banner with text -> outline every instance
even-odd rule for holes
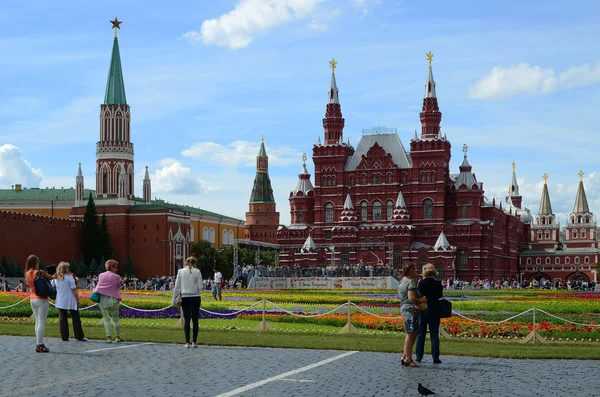
[[[349,289],[387,289],[389,288],[398,289],[398,281],[394,278],[390,276],[384,277],[255,277],[251,280],[249,288],[257,290],[276,289]]]

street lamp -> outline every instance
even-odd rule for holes
[[[217,252],[221,252],[224,250],[222,249],[216,249],[214,250],[213,261],[213,267],[216,267],[216,254]]]

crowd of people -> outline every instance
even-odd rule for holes
[[[441,283],[445,289],[460,290],[493,289],[545,289],[589,291],[594,291],[596,284],[594,281],[588,281],[580,279],[564,281],[565,280],[556,280],[553,282],[542,277],[540,280],[535,279],[528,281],[519,282],[515,279],[510,280],[506,279],[497,281],[487,279],[483,280],[479,279],[475,279],[470,282],[457,279],[449,278]]]

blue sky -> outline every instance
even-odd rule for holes
[[[288,192],[295,186],[303,152],[309,155],[322,129],[330,72],[328,61],[334,57],[339,62],[336,74],[346,126],[343,134],[356,146],[362,130],[380,124],[396,128],[406,148],[418,123],[427,70],[426,51],[435,53],[433,66],[440,108],[443,113],[442,128],[453,145],[452,171],[457,172],[463,143],[469,144],[469,159],[488,196],[504,197],[511,174],[511,162],[515,160],[524,203],[537,214],[543,174],[547,173],[553,209],[562,219],[572,210],[581,168],[592,212],[600,212],[600,170],[597,114],[600,104],[599,4],[589,1],[538,1],[493,3],[477,1],[303,0],[179,1],[175,3],[142,0],[72,1],[57,0],[20,2],[0,6],[0,43],[3,96],[0,100],[0,188],[19,183],[29,187],[74,186],[77,164],[81,160],[87,188],[94,188],[95,144],[99,136],[98,110],[104,94],[113,36],[108,20],[118,16],[122,22],[119,40],[127,97],[132,110],[132,138],[135,145],[136,193],[140,195],[144,165],[150,168],[154,196],[244,218],[254,175],[254,161],[262,134],[266,139],[274,191],[283,224],[289,222]]]

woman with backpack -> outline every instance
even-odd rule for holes
[[[34,255],[30,255],[27,259],[25,277],[27,284],[31,292],[30,299],[30,303],[35,320],[35,326],[36,344],[35,351],[39,353],[46,353],[50,351],[44,344],[44,334],[47,316],[49,309],[49,302],[47,296],[38,296],[36,293],[34,280],[39,276],[51,281],[53,277],[43,270],[39,270],[39,258]]]

